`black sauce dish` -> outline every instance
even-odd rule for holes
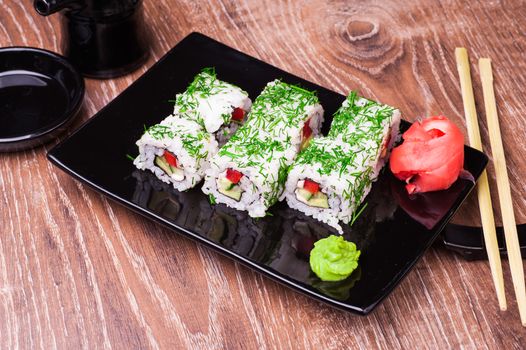
[[[6,47],[0,49],[0,152],[19,151],[41,145],[55,138],[68,127],[81,107],[85,91],[84,81],[78,70],[63,57],[53,52],[42,49],[27,47]]]

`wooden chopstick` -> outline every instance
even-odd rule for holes
[[[485,108],[491,147],[496,176],[499,199],[503,223],[509,263],[521,320],[523,326],[526,326],[526,292],[523,266],[515,219],[512,199],[503,145],[501,136],[493,84],[493,78],[491,60],[487,58],[480,58],[479,63],[480,73],[482,84]]]
[[[485,243],[492,276],[500,309],[503,311],[507,309],[504,286],[502,267],[497,239],[491,199],[488,180],[486,171],[483,171],[478,181],[477,192]],[[456,48],[455,53],[460,81],[468,134],[471,147],[482,151],[482,145],[476,110],[467,51],[465,48]]]

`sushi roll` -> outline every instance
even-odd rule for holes
[[[321,126],[324,120],[324,111],[315,93],[304,89],[298,86],[286,83],[279,80],[274,80],[266,85],[263,91],[256,99],[250,113],[250,118],[247,122],[249,128],[264,130],[271,135],[275,140],[286,141],[299,150],[305,148],[311,139],[320,133]]]
[[[309,147],[300,154],[291,167],[283,196],[291,208],[297,209],[335,228],[342,234],[343,231],[338,221],[348,223],[352,221],[355,213],[369,192],[387,158],[392,147],[399,137],[400,112],[394,108],[358,97],[355,93],[351,93],[342,106],[336,113],[328,136],[314,139]]]
[[[339,224],[339,220],[347,223],[351,221],[354,212],[370,190],[373,179],[372,173],[373,169],[369,166],[366,152],[351,146],[343,141],[324,137],[312,140],[311,145],[298,156],[289,173],[284,194],[290,208],[299,210],[335,228],[341,233],[343,232]]]
[[[399,129],[401,117],[399,109],[358,96],[356,92],[352,91],[339,109],[334,115],[328,137],[340,139],[349,144],[359,144],[366,148],[371,148],[371,153],[375,155],[373,161],[375,165],[373,171],[373,177],[376,178],[388,159],[390,152],[395,144],[400,140],[400,134]]]
[[[205,68],[196,76],[185,92],[176,95],[174,110],[174,115],[194,121],[209,133],[213,134],[220,146],[224,144],[243,122],[251,107],[251,101],[247,93],[240,88],[232,84],[217,79],[214,68]]]
[[[209,169],[206,173],[205,181],[202,189],[205,194],[212,195],[217,203],[223,203],[234,209],[247,211],[251,217],[264,217],[268,208],[278,201],[285,184],[288,167],[293,161],[297,153],[292,145],[275,140],[269,135],[261,131],[246,129],[244,125],[219,151],[211,160]]]
[[[139,148],[139,156],[134,160],[134,164],[138,169],[151,171],[161,180],[172,185],[175,189],[183,191],[193,187],[201,181],[209,164],[210,157],[216,153],[218,149],[217,141],[211,134],[201,129],[196,122],[175,116],[169,116],[160,123],[153,126],[146,130],[142,136],[136,143]]]
[[[314,93],[279,81],[269,83],[254,103],[249,119],[219,151],[212,159],[210,168],[206,173],[203,189],[204,193],[213,196],[216,201],[236,209],[247,211],[252,218],[265,216],[268,208],[277,202],[284,189],[288,169],[303,145],[319,133],[323,116],[323,110]],[[309,133],[304,133],[307,127]]]

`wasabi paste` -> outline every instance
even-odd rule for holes
[[[358,266],[358,260],[360,255],[360,251],[356,249],[355,243],[345,241],[342,236],[332,235],[316,242],[310,254],[310,266],[314,273],[323,281],[340,281],[346,279]]]

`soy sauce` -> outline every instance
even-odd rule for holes
[[[68,107],[68,100],[67,93],[62,85],[57,81],[47,76],[34,72],[19,70],[12,70],[10,71],[0,72],[0,137],[5,139],[14,138],[29,134],[36,134],[41,130],[50,128],[57,123],[57,119],[63,115]]]

